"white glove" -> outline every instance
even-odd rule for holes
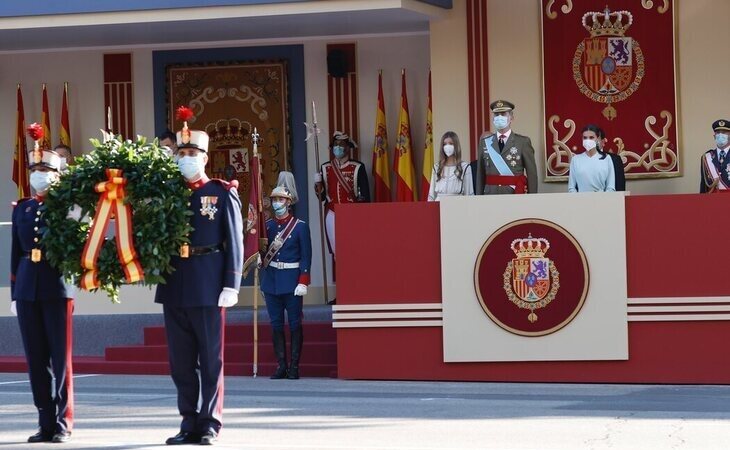
[[[74,283],[64,283],[65,288],[67,293],[66,298],[74,299],[76,298],[77,288]]]
[[[321,172],[316,172],[313,177],[315,183],[322,183],[322,181],[323,181]]]
[[[11,301],[10,310],[10,311],[13,316],[17,316],[17,306],[16,301]]]
[[[299,283],[296,287],[294,293],[295,296],[302,296],[306,295],[308,290],[307,285]]]
[[[219,307],[227,308],[233,306],[238,303],[238,293],[235,289],[224,287],[219,296],[218,303]]]
[[[76,204],[74,204],[69,210],[66,217],[68,219],[70,219],[78,222],[81,218],[82,210],[80,206]]]

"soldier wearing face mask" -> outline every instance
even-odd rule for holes
[[[165,277],[166,284],[158,284],[155,301],[162,304],[169,351],[170,372],[178,393],[178,407],[182,420],[179,433],[165,442],[169,445],[192,444],[209,445],[216,441],[222,425],[223,392],[223,330],[225,323],[225,309],[237,304],[243,264],[243,234],[241,204],[237,191],[237,183],[208,178],[205,173],[209,137],[205,132],[188,130],[187,123],[193,112],[186,108],[180,108],[178,118],[185,123],[182,131],[177,133],[177,164],[192,191],[188,204],[191,215],[189,219],[193,229],[189,237],[190,243],[182,246],[179,254],[170,261],[175,271]]]
[[[428,201],[437,201],[444,196],[463,195],[474,195],[471,167],[469,163],[462,161],[461,156],[461,149],[458,136],[455,132],[449,131],[442,136],[439,161],[435,164],[431,175],[430,188],[428,195]]]
[[[303,342],[302,323],[302,303],[310,282],[310,271],[312,254],[310,232],[307,224],[291,215],[290,208],[294,201],[292,193],[285,186],[276,186],[270,196],[275,217],[266,221],[266,229],[269,246],[262,258],[262,268],[261,289],[264,294],[272,329],[272,339],[278,366],[271,378],[276,379],[299,379],[299,364]],[[288,319],[291,338],[291,361],[288,365],[284,327],[284,310]]]
[[[67,145],[63,144],[59,144],[52,150],[59,155],[61,163],[60,164],[60,172],[63,173],[68,170],[68,165],[73,164],[73,156],[71,148]]]
[[[28,442],[66,442],[70,437],[73,425],[73,407],[74,401],[71,358],[71,343],[73,300],[68,297],[62,274],[48,263],[41,240],[42,233],[46,225],[43,215],[43,205],[45,197],[51,186],[58,179],[61,166],[61,158],[56,152],[38,149],[41,136],[31,135],[35,141],[35,149],[29,154],[30,168],[30,184],[35,192],[35,197],[19,199],[12,213],[11,288],[11,313],[17,315],[27,361],[33,401],[38,410],[39,431],[28,438]],[[32,124],[28,131],[33,133],[32,128],[38,124]]]
[[[315,191],[321,201],[325,202],[326,215],[325,220],[325,227],[330,251],[336,259],[335,228],[335,213],[337,204],[345,203],[370,202],[370,191],[366,168],[362,162],[350,159],[351,153],[357,146],[353,140],[345,133],[336,131],[333,135],[331,150],[334,156],[332,160],[322,164],[321,171],[314,174],[315,186]]]
[[[493,123],[496,130],[495,134],[485,133],[480,137],[476,179],[476,194],[512,194],[537,193],[538,187],[538,181],[534,150],[528,137],[513,132],[512,128],[514,104],[504,100],[499,100],[489,104],[493,115]]]
[[[704,153],[701,160],[701,176],[700,193],[730,193],[730,120],[721,120],[714,121],[712,125],[716,147]]]

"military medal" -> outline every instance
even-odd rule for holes
[[[189,253],[190,253],[188,244],[183,244],[180,248],[180,257],[183,258],[189,258]]]
[[[218,210],[216,206],[218,197],[216,196],[202,196],[201,199],[201,204],[200,213],[204,216],[208,216],[209,220],[214,220],[216,214]]]
[[[31,252],[31,261],[35,263],[37,263],[41,261],[42,257],[42,253],[40,249],[36,248],[33,248]]]

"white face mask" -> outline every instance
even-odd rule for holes
[[[194,179],[198,175],[203,173],[204,167],[204,158],[202,154],[198,154],[197,156],[184,156],[178,159],[177,163],[180,170],[184,177],[189,180]]]
[[[453,155],[455,151],[455,149],[454,145],[450,144],[444,144],[443,146],[443,150],[447,157],[449,157]]]
[[[56,179],[56,172],[49,172],[35,171],[30,174],[30,183],[34,190],[39,193],[45,192]]]
[[[591,139],[583,139],[583,146],[586,151],[588,151],[592,150],[597,147],[597,143],[595,140]]]

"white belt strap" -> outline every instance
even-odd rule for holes
[[[269,263],[268,267],[270,267],[278,269],[295,269],[300,267],[300,263],[298,262],[289,263],[285,262],[273,262],[273,261]]]

